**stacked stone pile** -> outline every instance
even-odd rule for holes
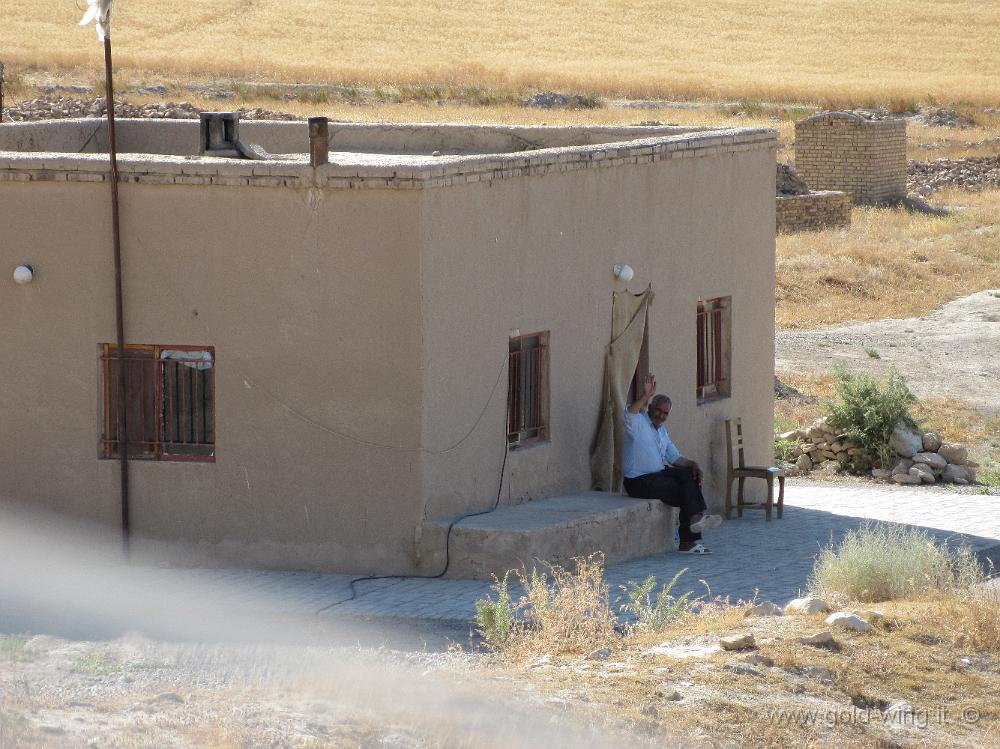
[[[842,464],[850,462],[861,463],[870,458],[861,446],[849,440],[843,435],[838,433],[829,423],[828,417],[823,417],[813,422],[810,426],[779,435],[779,439],[796,442],[790,453],[790,455],[799,473],[807,473],[824,462],[832,461]]]
[[[974,482],[976,464],[969,460],[967,450],[964,446],[943,442],[937,434],[932,432],[924,433],[914,428],[899,423],[891,436],[888,447],[898,459],[892,466],[870,469],[873,478],[899,484],[916,485],[942,482],[963,485]],[[829,417],[823,417],[805,428],[780,434],[778,439],[795,442],[789,454],[794,463],[794,473],[803,474],[826,462],[835,462],[842,465],[871,466],[876,458],[830,425]]]
[[[873,478],[890,481],[899,484],[930,484],[941,482],[964,485],[975,481],[975,469],[977,465],[969,460],[967,450],[964,446],[943,442],[935,432],[923,433],[916,429],[900,425],[893,432],[889,446],[899,458],[894,466],[872,469]]]
[[[783,196],[789,196],[806,195],[810,193],[810,189],[807,183],[798,173],[791,164],[786,164],[778,162],[776,168],[776,195]]]
[[[926,108],[921,110],[920,114],[916,119],[926,125],[933,127],[944,127],[962,129],[973,129],[977,124],[970,118],[958,113],[954,108]]]
[[[909,191],[924,195],[929,195],[941,188],[959,187],[972,191],[979,191],[986,187],[1000,187],[1000,156],[995,157],[970,157],[962,159],[939,159],[927,162],[909,161],[907,168],[907,186]]]
[[[42,96],[4,108],[4,121],[31,121],[53,119],[103,117],[106,109],[104,97],[89,99],[59,96]],[[115,103],[115,116],[123,118],[145,118],[198,119],[201,110],[186,102],[158,102],[146,104],[134,104],[124,101]],[[242,120],[297,120],[302,118],[290,114],[256,108],[238,110]]]

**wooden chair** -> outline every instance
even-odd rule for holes
[[[753,466],[745,465],[741,418],[725,420],[727,451],[726,505],[726,519],[730,518],[732,509],[736,506],[738,517],[742,517],[744,508],[765,509],[766,521],[771,521],[774,502],[774,482],[776,478],[779,485],[777,501],[777,516],[780,520],[783,515],[783,503],[785,475],[781,470],[775,467]],[[744,486],[746,478],[760,478],[767,482],[767,497],[764,503],[746,503],[744,496]],[[732,500],[732,489],[734,480],[738,480],[737,500],[735,505]],[[733,429],[735,425],[736,461],[734,466]]]

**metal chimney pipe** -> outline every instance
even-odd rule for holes
[[[310,152],[310,164],[314,167],[328,163],[329,145],[328,117],[311,117],[308,121],[309,130]]]

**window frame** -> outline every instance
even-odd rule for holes
[[[508,342],[507,444],[510,449],[546,443],[550,438],[549,403],[549,375],[550,331],[540,331],[524,335],[519,334],[510,336]],[[533,392],[537,397],[537,402],[533,405],[529,405],[527,411],[533,415],[532,423],[525,424],[523,403],[524,387],[521,379],[522,373],[521,356],[530,351],[536,351],[540,360],[536,366],[535,386]],[[526,345],[536,341],[535,345]],[[518,360],[517,369],[514,362]]]
[[[152,386],[152,402],[156,410],[155,421],[155,440],[133,444],[142,444],[142,453],[128,455],[129,460],[138,460],[160,462],[184,462],[215,463],[217,454],[216,415],[216,371],[217,361],[215,347],[200,345],[132,344],[128,342],[125,346],[125,361],[129,359],[128,352],[140,352],[148,354],[148,359],[155,370],[151,378]],[[170,445],[187,443],[167,443],[164,419],[164,362],[172,361],[162,357],[163,351],[206,352],[210,354],[212,375],[204,402],[210,404],[206,414],[210,419],[208,430],[212,438],[211,442],[189,443],[210,448],[210,454],[182,454],[170,452]],[[118,440],[108,437],[117,433],[117,427],[113,404],[111,364],[117,360],[115,343],[101,343],[99,347],[100,373],[102,384],[102,398],[101,411],[102,429],[99,440],[99,458],[119,460]]]
[[[731,322],[732,296],[726,296],[699,300],[696,309],[696,400],[699,405],[731,397],[732,354],[731,349]],[[711,356],[706,354],[711,348]]]

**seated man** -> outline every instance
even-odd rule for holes
[[[623,453],[624,488],[630,497],[660,500],[679,509],[680,553],[701,555],[711,553],[701,542],[701,531],[718,527],[723,520],[719,515],[704,514],[706,504],[701,491],[702,471],[696,462],[683,457],[670,439],[664,425],[671,407],[671,400],[665,395],[656,395],[655,378],[650,374],[645,377],[643,395],[627,407],[625,414],[625,439]]]

